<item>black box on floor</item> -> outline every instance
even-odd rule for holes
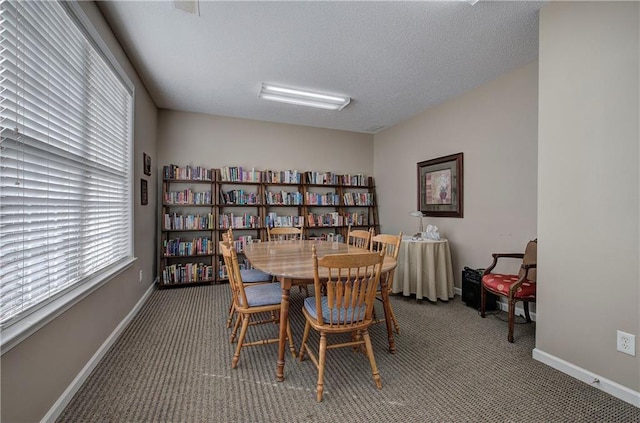
[[[462,273],[462,301],[466,303],[466,305],[475,309],[479,309],[481,304],[481,295],[480,286],[483,269],[473,269],[465,267]],[[492,311],[497,310],[497,298],[494,294],[486,293],[486,304],[485,311]]]

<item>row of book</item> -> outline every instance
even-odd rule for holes
[[[270,228],[277,227],[302,227],[304,224],[304,216],[297,216],[293,215],[285,216],[287,215],[278,216],[277,213],[272,212],[265,215],[265,226]]]
[[[247,245],[254,243],[262,242],[259,238],[257,239],[249,235],[244,235],[239,237],[233,241],[236,252],[242,252],[246,249]]]
[[[163,229],[168,230],[211,230],[215,228],[214,217],[212,213],[203,216],[199,215],[182,215],[165,213],[163,216]]]
[[[368,219],[368,215],[363,212],[354,212],[350,213],[344,213],[344,224],[348,226],[348,225],[355,226],[368,226],[369,224]]]
[[[280,171],[268,170],[264,170],[263,173],[262,182],[269,183],[297,184],[301,184],[301,173],[296,170],[288,170]]]
[[[212,266],[201,263],[186,263],[184,264],[175,264],[164,267],[162,274],[162,283],[166,285],[173,284],[190,282],[209,281],[213,280],[215,270]]]
[[[284,191],[276,192],[271,192],[267,191],[265,194],[265,200],[266,204],[271,205],[297,205],[295,206],[303,205],[303,197],[302,193],[298,192],[288,192]]]
[[[309,192],[305,192],[305,204],[310,205],[316,205],[339,206],[340,204],[340,198],[339,194],[331,192],[324,194]]]
[[[311,171],[306,173],[306,183],[310,184],[331,185],[337,185],[339,176],[331,172],[317,172]]]
[[[357,174],[355,175],[340,175],[340,184],[344,186],[359,186],[364,187],[369,185],[368,178],[362,174]]]
[[[254,169],[256,168],[248,169],[243,169],[242,167],[232,166],[227,166],[220,169],[220,173],[221,181],[228,182],[253,182],[258,183],[262,182],[262,172]]]
[[[353,205],[360,206],[369,206],[374,204],[373,199],[373,194],[366,192],[360,193],[350,192],[343,194],[343,204],[347,206]]]
[[[198,215],[179,215],[175,213],[171,214],[167,213],[163,215],[163,229],[176,231],[183,230],[212,230],[215,226],[213,213],[204,216]],[[332,212],[325,214],[315,214],[311,213],[308,215],[313,216],[312,220],[307,219],[310,226],[327,226],[317,224],[319,216],[331,216],[331,222],[344,222],[328,225],[328,226],[354,225],[359,226],[368,225],[368,217],[366,213],[362,212],[347,212],[341,215],[337,212]],[[235,228],[259,228],[259,217],[254,215],[230,213],[219,215],[220,223],[218,227],[222,229]],[[292,215],[279,215],[274,212],[270,212],[265,217],[265,223],[264,227],[303,227],[305,220],[304,216]],[[172,242],[171,247],[167,244],[162,247],[165,248],[165,255],[185,255],[180,253],[180,248],[186,247],[177,247]],[[172,253],[167,253],[167,247],[171,249]],[[179,249],[177,254],[173,252],[175,248]],[[325,221],[324,217],[319,220]],[[192,255],[188,252],[186,255]],[[313,221],[313,225],[309,223]]]
[[[258,193],[252,192],[248,192],[244,190],[231,190],[229,191],[220,191],[220,204],[249,205],[259,205]]]
[[[302,183],[303,175],[306,183],[310,184],[356,186],[368,186],[369,182],[367,177],[362,174],[347,174],[341,175],[330,172],[323,172],[311,171],[301,172],[297,170],[267,170],[261,171],[254,168],[246,169],[240,166],[225,166],[220,169],[220,182],[237,182],[297,184]],[[163,179],[168,180],[181,180],[214,181],[214,170],[198,166],[186,166],[182,167],[172,164],[163,167]]]
[[[307,217],[307,223],[309,227],[329,226],[333,227],[338,226],[368,226],[368,216],[361,212],[347,213],[341,215],[335,211],[330,213],[320,214],[309,213]]]
[[[332,212],[324,214],[319,214],[309,213],[307,217],[307,222],[309,227],[325,227],[344,226],[344,217],[336,212]]]
[[[164,256],[171,257],[187,256],[211,254],[214,254],[214,248],[213,241],[207,237],[200,237],[189,241],[184,241],[179,238],[173,239],[168,239],[163,241],[163,252]]]
[[[167,166],[163,166],[163,178],[166,180],[188,180],[213,181],[213,171],[199,166],[192,167],[192,166],[181,167],[171,164]]]
[[[170,191],[164,193],[164,203],[172,205],[212,205],[212,198],[211,191],[199,192],[195,192],[190,189],[179,191]]]
[[[246,213],[243,214],[229,213],[219,215],[219,223],[218,227],[221,229],[238,228],[260,228],[260,217]]]

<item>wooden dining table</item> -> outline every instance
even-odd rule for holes
[[[360,254],[370,251],[343,243],[318,240],[294,240],[292,241],[276,241],[253,243],[246,246],[244,254],[253,267],[276,276],[280,283],[282,290],[276,379],[280,382],[284,380],[284,373],[286,338],[286,323],[288,319],[290,296],[290,290],[292,286],[313,284],[314,278],[314,270],[311,247],[315,245],[318,258],[330,254]],[[386,278],[381,278],[381,292],[389,343],[389,351],[394,354],[396,350],[391,323],[391,313],[389,305],[388,290],[386,286]],[[396,260],[391,257],[385,256],[382,268],[382,274],[394,270],[396,266]],[[319,268],[320,278],[327,276],[326,269]]]

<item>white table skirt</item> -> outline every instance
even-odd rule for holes
[[[401,243],[397,265],[392,286],[392,293],[402,292],[405,297],[415,293],[418,300],[425,297],[434,302],[438,299],[447,300],[454,297],[454,282],[449,244],[446,238],[438,241],[430,240],[413,240],[409,238],[404,238]]]

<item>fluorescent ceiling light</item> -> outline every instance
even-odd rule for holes
[[[319,108],[329,110],[341,110],[350,103],[350,98],[342,96],[329,94],[324,94],[307,91],[284,87],[263,83],[260,91],[258,97],[263,99],[293,104]]]

